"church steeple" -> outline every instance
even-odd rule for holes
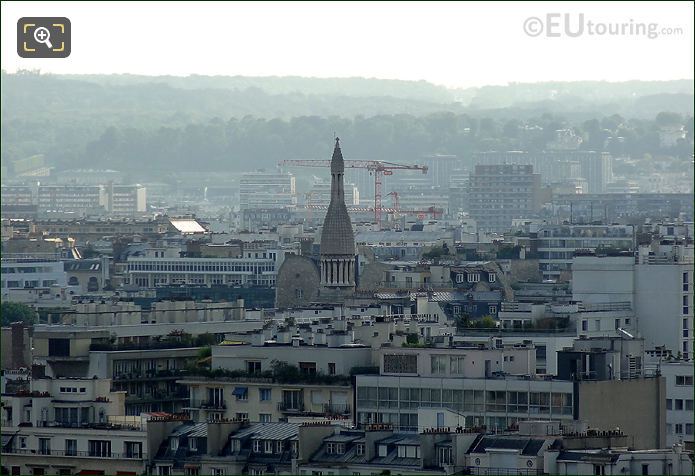
[[[331,161],[331,203],[334,199],[344,203],[344,185],[343,181],[344,171],[344,162],[340,145],[340,139],[336,137],[335,141],[335,145]]]
[[[344,163],[339,138],[335,138],[335,145],[331,161],[331,198],[327,213],[325,218],[321,236],[320,252],[321,268],[321,282],[323,286],[330,288],[355,287],[355,248],[354,237],[351,222],[344,199]]]

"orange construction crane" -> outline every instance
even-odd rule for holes
[[[344,164],[345,168],[354,168],[365,169],[374,174],[374,217],[377,224],[381,226],[382,200],[382,175],[388,176],[393,174],[393,170],[419,170],[426,174],[429,167],[421,165],[414,165],[400,164],[383,161],[369,160],[344,160]],[[285,166],[310,167],[330,167],[331,160],[283,160],[278,165]]]

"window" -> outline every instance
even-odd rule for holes
[[[271,400],[272,390],[271,388],[261,388],[259,389],[260,401],[269,401]]]
[[[683,400],[681,399],[676,399],[674,400],[675,406],[675,410],[680,411],[682,411],[684,406],[683,404]]]
[[[317,371],[316,364],[316,362],[299,362],[299,369],[301,374],[304,375],[316,375]]]
[[[335,454],[336,452],[336,444],[332,442],[330,442],[326,444],[326,454]]]
[[[272,415],[267,413],[260,413],[259,416],[259,422],[264,423],[270,423],[272,420]]]
[[[268,440],[264,441],[264,453],[268,454],[272,454],[273,452],[273,441],[271,440]]]
[[[248,387],[235,387],[232,393],[236,398],[239,401],[247,401],[248,399]]]
[[[249,416],[248,413],[244,412],[237,412],[235,416],[236,419],[240,421],[245,421],[249,420]]]
[[[225,475],[225,471],[224,468],[211,468],[211,472],[212,476],[223,476]]]
[[[693,376],[676,376],[676,385],[679,386],[692,386],[693,384]]]
[[[125,456],[127,458],[142,458],[142,442],[129,442],[124,442]],[[188,441],[197,441],[193,438]]]
[[[88,440],[88,448],[89,456],[104,457],[111,457],[111,441],[107,440]]]
[[[644,476],[650,475],[649,474],[649,465],[647,464],[642,464],[642,470],[641,474]]]
[[[417,373],[417,354],[385,354],[383,358],[384,366],[384,373]]]
[[[66,439],[65,442],[65,456],[76,456],[77,454],[77,440],[71,439]]]
[[[621,322],[620,318],[616,318],[615,321],[614,325],[614,329],[616,330],[620,328],[620,324]]]
[[[478,273],[468,273],[467,277],[467,281],[470,283],[476,283],[480,281],[480,274]]]
[[[246,363],[247,373],[252,374],[256,374],[261,373],[261,362],[259,361],[246,361]]]
[[[581,323],[581,327],[582,331],[588,331],[588,320],[582,320]]]
[[[167,476],[171,475],[171,466],[159,466],[157,467],[158,471],[158,475],[161,476]]]
[[[336,373],[336,364],[332,362],[329,362],[328,365],[328,371],[329,375],[335,375]]]
[[[464,374],[465,370],[465,356],[450,356],[450,374]]]
[[[492,273],[489,273],[488,276],[488,280],[491,284],[492,283],[496,282],[496,274]]]
[[[676,423],[675,426],[675,433],[678,434],[683,434],[683,424],[681,423]]]
[[[259,453],[261,452],[262,442],[261,440],[254,440],[253,443],[253,452],[255,453]]]
[[[200,469],[197,467],[187,467],[186,469],[185,467],[184,474],[186,476],[199,476],[200,474]]]
[[[456,274],[456,282],[459,283],[463,283],[464,281],[464,275],[460,273]]]
[[[668,410],[672,410],[672,399],[667,399],[666,402],[666,409]]]
[[[364,453],[365,445],[360,443],[356,445],[356,454],[359,455],[363,455]]]
[[[693,435],[693,424],[691,423],[686,423],[685,426],[685,431],[686,435]]]
[[[452,464],[453,460],[452,452],[452,448],[448,446],[439,447],[437,453],[437,458],[439,466],[447,465]]]
[[[593,467],[593,474],[596,476],[600,476],[605,475],[605,467],[602,465],[594,464]]]
[[[39,438],[39,454],[46,455],[50,455],[51,453],[50,442],[50,438]]]
[[[20,437],[19,439],[19,443],[20,449],[26,449],[27,445],[26,443],[27,439],[26,437]]]
[[[493,315],[493,316],[497,314],[497,307],[496,305],[493,305],[489,306],[489,314]]]
[[[447,374],[447,356],[443,355],[431,355],[431,370],[432,374]]]
[[[688,411],[693,411],[694,409],[693,401],[692,399],[689,399],[685,400],[685,410]]]

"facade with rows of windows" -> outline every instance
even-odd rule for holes
[[[203,285],[207,286],[218,285],[249,286],[271,287],[275,286],[277,272],[284,259],[285,252],[281,250],[269,250],[261,252],[259,258],[162,258],[132,257],[128,259],[127,272],[127,283],[143,287],[152,287],[174,285]]]
[[[387,423],[403,431],[418,431],[418,409],[425,407],[444,407],[453,409],[465,415],[465,427],[485,426],[490,429],[505,429],[520,421],[535,419],[567,421],[573,420],[574,397],[573,392],[573,382],[565,381],[495,378],[491,379],[479,378],[456,379],[439,377],[417,377],[360,375],[356,377],[357,415],[358,424]]]

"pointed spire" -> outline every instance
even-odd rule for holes
[[[337,136],[335,139],[335,145],[332,157],[331,164],[331,173],[333,174],[337,173],[344,174],[344,165],[342,153],[340,146],[340,140]]]

